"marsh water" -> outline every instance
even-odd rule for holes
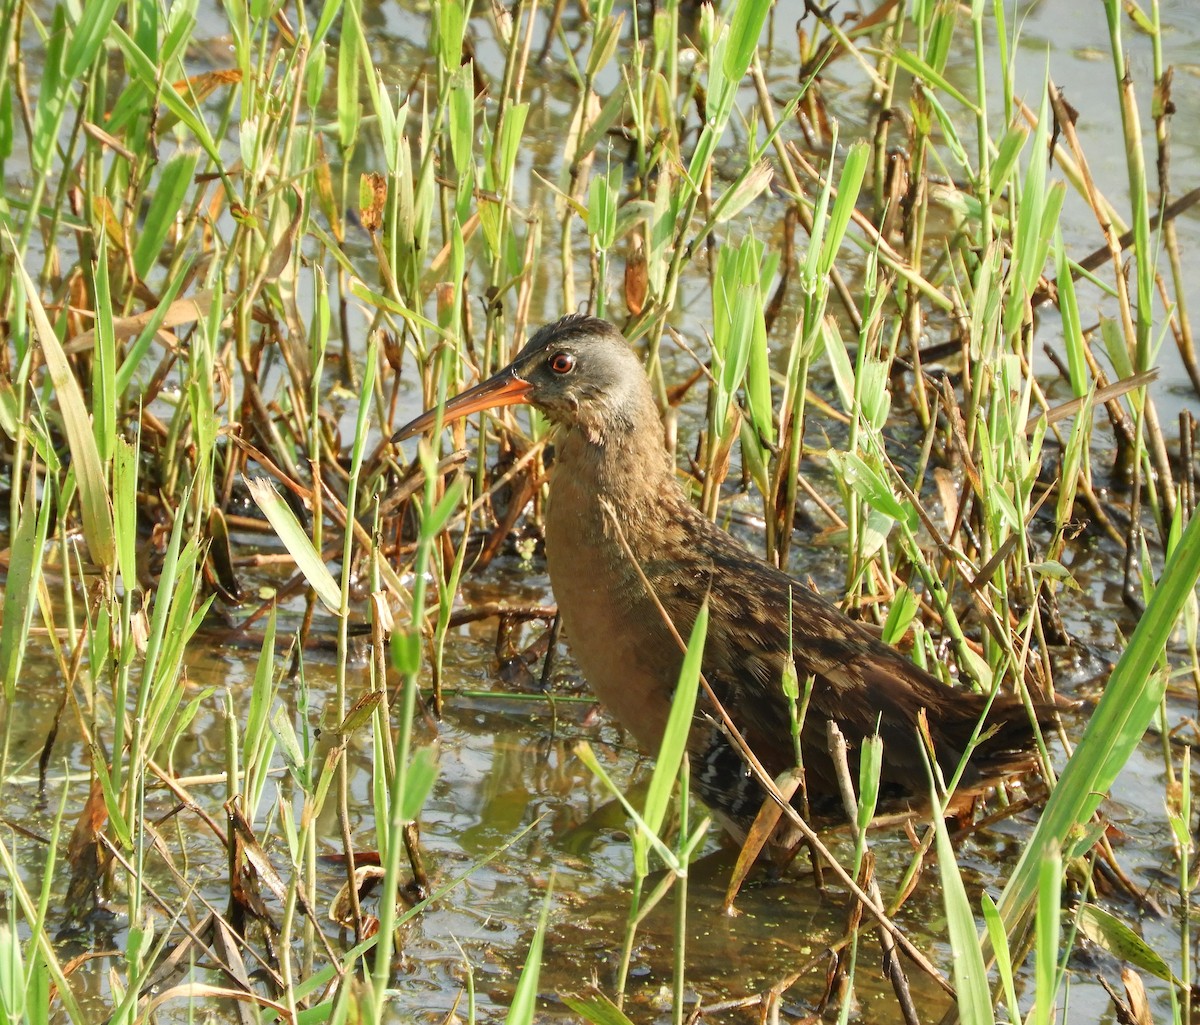
[[[553,892],[541,985],[547,1019],[567,1013],[556,995],[611,985],[624,933],[632,860],[625,819],[607,793],[571,751],[572,740],[585,736],[618,782],[633,787],[650,766],[623,731],[592,704],[563,644],[549,694],[540,688],[541,663],[498,662],[496,620],[482,619],[454,630],[446,652],[444,713],[423,735],[437,750],[438,778],[420,820],[422,848],[434,886],[462,879],[406,927],[394,977],[396,1020],[438,1022],[460,1013],[468,974],[484,1020],[499,1020],[509,1000],[552,876]],[[787,1019],[809,1015],[824,986],[828,945],[842,937],[848,912],[837,890],[821,894],[802,865],[780,878],[757,875],[740,895],[737,917],[722,916],[720,903],[733,855],[714,830],[689,881],[688,985],[707,1008],[765,990],[806,965],[810,970],[784,997]],[[1020,29],[1014,63],[1034,105],[1046,69],[1080,112],[1078,129],[1101,189],[1120,198],[1125,172],[1106,26],[1098,5],[1045,0],[1011,7],[1010,27]],[[68,824],[78,815],[91,755],[69,716],[53,740],[47,789],[37,792],[37,761],[58,713],[62,684],[49,644],[35,639],[10,728],[10,758],[26,767],[5,795],[0,817],[43,837],[60,806]],[[170,751],[174,772],[219,807],[225,763],[224,694],[235,711],[245,709],[258,657],[255,628],[230,639],[252,604],[226,608],[202,631],[188,670],[188,697],[199,698],[196,718]],[[1171,885],[1172,843],[1163,808],[1162,739],[1151,736],[1125,772],[1106,807],[1123,867],[1151,899],[1140,905],[1122,897],[1121,910],[1168,959],[1179,958],[1176,918],[1152,910]],[[1122,553],[1099,541],[1073,550],[1069,568],[1082,589],[1064,599],[1062,611],[1075,647],[1056,652],[1061,690],[1092,701],[1135,621],[1121,599]],[[1180,192],[1195,184],[1200,166],[1200,7],[1189,0],[1161,4],[1175,76],[1174,176]],[[375,66],[393,83],[411,83],[425,59],[429,14],[423,3],[365,4]],[[669,900],[644,925],[635,948],[627,1013],[636,1022],[669,1020],[674,908]],[[459,600],[463,607],[498,601],[532,605],[553,603],[543,559],[513,545],[479,575],[468,573]],[[999,893],[1036,815],[1035,809],[962,840],[958,856],[970,891]],[[1065,1022],[1115,1022],[1110,999],[1093,977],[1118,978],[1119,964],[1101,951],[1081,948],[1073,962]],[[208,863],[219,899],[225,856],[201,831],[181,825],[174,796],[162,790],[146,816],[172,837],[186,874],[204,880]],[[290,698],[294,720],[317,730],[334,686],[333,650],[310,645]],[[945,963],[943,912],[935,868],[926,866],[921,882],[896,919]],[[556,88],[557,43],[530,76],[531,139],[555,140],[569,109]],[[847,135],[865,131],[870,92],[851,61],[840,61],[825,71],[826,92]],[[891,990],[881,976],[872,942],[863,940],[852,1019],[863,1022],[900,1021]],[[768,82],[783,95],[796,81],[794,30],[804,4],[789,1],[774,8]],[[353,751],[353,838],[364,851],[373,848],[371,749]],[[887,894],[913,856],[909,838],[899,829],[872,836],[877,876]],[[1160,407],[1164,420],[1199,405],[1167,342],[1161,354]],[[843,571],[823,548],[802,537],[793,554],[793,570],[835,594]],[[118,947],[124,926],[120,905],[62,942],[67,953]],[[698,272],[685,281],[675,325],[686,338],[704,339],[707,278]],[[223,18],[204,8],[194,47],[195,71],[224,66]],[[1097,225],[1071,194],[1061,226],[1069,242],[1082,253],[1101,245]],[[329,857],[320,901],[326,907],[343,880],[340,834],[331,809],[320,856]],[[74,976],[101,1016],[109,989],[102,956]],[[470,22],[478,60],[498,75],[503,56],[484,16]],[[533,170],[552,176],[535,144],[521,161],[522,203],[552,203],[535,188]],[[918,1007],[934,1021],[949,1004],[940,990],[914,970],[909,977]],[[1149,93],[1149,47],[1131,30],[1126,37],[1133,78]],[[305,610],[299,598],[281,606],[280,659]],[[1200,254],[1200,216],[1189,211],[1178,224],[1184,254]],[[330,411],[353,432],[354,398],[330,382]],[[282,582],[287,572],[242,567],[247,594]],[[257,533],[234,536],[237,554],[283,551]],[[1195,696],[1181,683],[1168,726],[1195,714]],[[705,1021],[754,1021],[755,1011],[731,1008],[706,1014]],[[754,230],[765,237],[779,225],[769,205],[755,214]],[[397,423],[417,411],[420,391],[408,381]],[[559,316],[555,293],[540,295],[537,321]],[[578,13],[568,3],[562,26],[569,39],[580,31]],[[681,452],[689,449],[689,412],[686,406],[679,426]],[[1105,300],[1085,288],[1081,305],[1099,313]],[[531,644],[543,625],[534,623],[518,634],[519,645]],[[750,546],[757,542],[749,517],[735,526]],[[970,52],[951,71],[970,83]],[[1163,990],[1152,990],[1156,1014],[1167,1014]],[[817,370],[813,388],[828,388]]]

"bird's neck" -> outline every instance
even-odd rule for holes
[[[559,439],[551,484],[551,516],[570,517],[591,533],[609,534],[613,513],[629,534],[664,517],[666,505],[683,500],[664,442],[663,427],[651,398],[646,401],[635,406],[619,419],[611,418],[598,425],[579,425],[565,429]]]

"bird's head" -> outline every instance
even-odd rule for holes
[[[523,402],[541,410],[551,422],[570,428],[581,427],[591,436],[602,436],[610,431],[628,429],[647,405],[653,410],[653,401],[642,365],[615,327],[600,319],[573,314],[540,329],[509,365],[487,380],[446,402],[442,419],[446,422],[479,411]],[[403,440],[432,426],[438,417],[436,408],[425,412],[398,431],[393,440]]]

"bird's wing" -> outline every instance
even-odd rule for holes
[[[779,748],[779,760],[791,756],[790,713],[782,683],[789,654],[802,686],[812,677],[805,742],[815,758],[823,757],[825,721],[836,722],[852,748],[877,731],[885,742],[889,775],[910,785],[923,786],[925,761],[918,729],[919,714],[925,712],[940,764],[954,768],[987,704],[983,696],[946,685],[855,622],[807,586],[752,555],[725,532],[703,520],[704,527],[693,526],[689,570],[696,577],[708,567],[711,616],[704,668],[719,696],[737,708],[736,718],[761,746]],[[1005,728],[982,754],[983,760],[1028,744],[1028,722],[1012,698],[998,700],[989,718]]]

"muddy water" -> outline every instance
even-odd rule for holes
[[[552,872],[554,893],[541,987],[549,1016],[567,1013],[556,996],[580,990],[594,980],[611,993],[627,913],[632,862],[624,817],[570,749],[572,738],[586,737],[621,787],[632,788],[649,770],[621,730],[583,701],[518,700],[497,680],[492,629],[487,624],[458,632],[447,658],[449,683],[467,693],[451,695],[436,737],[440,775],[420,821],[423,847],[434,886],[464,875],[466,879],[405,928],[397,959],[395,1020],[438,1022],[457,1005],[470,970],[481,1013],[498,1017],[507,1006]],[[732,853],[712,835],[690,879],[687,949],[690,993],[709,1007],[761,992],[803,968],[807,972],[782,1002],[785,1015],[810,1014],[823,989],[830,945],[842,936],[848,912],[836,887],[822,894],[804,872],[753,880],[739,899],[740,916],[728,919],[717,910],[732,867]],[[217,708],[224,687],[239,710],[247,707],[255,660],[214,643],[212,652],[190,663],[188,697],[217,688],[173,753],[174,771],[184,779],[223,771],[225,721]],[[1172,861],[1161,811],[1161,764],[1150,741],[1125,774],[1108,812],[1128,837],[1120,846],[1124,865],[1142,885],[1159,886]],[[43,833],[65,792],[70,823],[86,790],[87,757],[81,740],[67,724],[54,745],[49,788],[38,801],[32,764],[8,793],[3,815]],[[638,1022],[668,1020],[675,907],[670,899],[642,926],[633,961],[629,1014]],[[182,870],[222,907],[227,896],[223,852],[194,820],[172,817],[176,801],[161,789],[148,794],[147,815],[167,837]],[[958,856],[970,892],[999,893],[1034,819],[1027,814],[962,842]],[[936,868],[929,864],[923,881],[896,919],[938,964],[949,966]],[[23,685],[13,753],[35,760],[62,685],[51,676],[42,687],[31,672]],[[894,998],[879,972],[877,943],[864,933],[856,991],[856,1021],[899,1022]],[[359,849],[373,848],[370,749],[352,751],[351,824]],[[883,830],[872,839],[878,877],[889,895],[907,867],[912,851],[903,832]],[[1098,965],[1083,961],[1072,983],[1072,1021],[1108,1021],[1108,997],[1089,978]],[[319,725],[334,692],[333,666],[318,652],[306,656],[310,727]],[[111,919],[97,915],[86,932],[62,943],[67,953],[121,946],[123,918],[116,904]],[[944,994],[918,972],[909,973],[916,1003],[932,1022],[946,1005]],[[98,1021],[109,997],[101,958],[79,973],[80,986],[94,998]],[[323,912],[345,877],[339,864],[322,860],[318,902]],[[332,858],[342,850],[332,805],[322,824],[320,855]],[[192,786],[204,806],[219,816],[223,784]],[[567,655],[561,664],[555,692],[576,695],[578,683]],[[1167,921],[1146,924],[1159,949],[1172,950],[1172,924]],[[465,588],[467,601],[478,601],[512,592],[474,583]],[[732,1008],[704,1019],[730,1023],[756,1020],[753,1011]],[[153,867],[151,885],[172,893],[172,879]],[[31,865],[41,858],[40,844],[22,841]],[[366,683],[361,668],[350,674],[351,695]],[[519,560],[507,556],[497,571],[521,572]],[[848,860],[850,847],[834,835],[830,845]],[[1100,970],[1115,979],[1116,964],[1098,956]],[[540,591],[547,582],[535,574],[525,582]]]
[[[434,883],[470,872],[468,878],[407,928],[398,962],[396,1020],[442,1021],[460,998],[470,969],[481,1009],[493,1018],[507,1005],[552,870],[555,889],[542,983],[549,1016],[561,1011],[554,994],[579,990],[594,979],[610,992],[624,926],[632,861],[623,818],[569,748],[572,738],[587,737],[619,784],[632,786],[648,769],[622,731],[584,700],[515,699],[497,676],[492,622],[457,630],[447,652],[447,686],[453,691],[437,733],[439,777],[421,820],[422,838]],[[761,991],[805,965],[811,970],[784,999],[784,1013],[795,1018],[810,1012],[823,987],[827,945],[841,936],[847,914],[836,894],[820,894],[806,874],[753,882],[740,899],[741,916],[725,919],[717,909],[730,865],[729,853],[714,835],[690,882],[688,954],[691,992],[708,1006]],[[1015,63],[1029,103],[1036,104],[1045,66],[1081,112],[1080,134],[1100,186],[1121,205],[1126,161],[1120,147],[1106,29],[1098,5],[1084,18],[1073,0],[1024,4],[1009,14],[1023,28]],[[11,752],[23,765],[19,786],[8,791],[3,816],[43,836],[65,793],[67,822],[77,814],[88,754],[68,715],[54,744],[46,794],[36,794],[36,763],[62,688],[48,650],[43,649],[44,680],[33,657],[11,728]],[[1149,739],[1121,778],[1107,811],[1125,835],[1118,843],[1125,870],[1166,904],[1164,877],[1173,863],[1162,805],[1163,771],[1156,740]],[[177,745],[172,763],[180,776],[203,776],[225,768],[220,689],[229,689],[235,708],[246,708],[256,654],[216,642],[189,666],[189,698],[215,686],[217,694],[202,702],[194,727]],[[1066,605],[1070,630],[1082,643],[1075,674],[1084,693],[1119,647],[1118,631],[1132,628],[1119,596],[1120,567],[1113,553],[1098,543],[1071,556],[1084,590]],[[1191,0],[1162,4],[1170,61],[1176,65],[1174,166],[1177,191],[1193,186],[1200,137],[1192,130],[1200,103],[1200,14]],[[673,944],[670,902],[644,926],[635,952],[629,1012],[639,1023],[665,1019]],[[428,31],[423,5],[369,5],[367,19],[378,62],[407,82]],[[964,841],[960,857],[971,894],[999,891],[1031,825],[1025,816]],[[508,552],[484,575],[464,587],[464,600],[552,601],[543,567]],[[1071,981],[1069,1021],[1114,1021],[1108,998],[1091,977],[1098,971],[1115,981],[1118,965],[1099,953],[1078,954]],[[945,966],[940,895],[929,867],[925,880],[897,918]],[[891,993],[874,966],[878,955],[868,937],[857,982],[857,1021],[899,1021]],[[532,163],[539,161],[538,131],[551,154],[566,106],[554,96],[552,73],[533,75]],[[846,126],[859,126],[870,95],[849,60],[829,69],[827,94]],[[790,33],[803,5],[779,3],[769,77],[779,95],[796,76]],[[370,750],[355,751],[351,799],[357,839],[371,846]],[[882,833],[874,841],[878,875],[887,894],[908,863],[911,848],[903,833]],[[686,281],[677,326],[692,337],[703,337],[706,285],[700,277]],[[333,692],[333,667],[317,652],[305,662],[313,722]],[[1072,199],[1063,221],[1064,235],[1080,253],[1099,245],[1101,237],[1086,211]],[[184,851],[185,868],[201,873],[216,851],[199,829],[171,835]],[[1149,94],[1149,45],[1126,28],[1131,67],[1143,98]],[[1163,351],[1164,392],[1181,405],[1196,405],[1169,350]],[[922,1013],[935,1021],[946,998],[914,971],[909,978]],[[1172,920],[1146,918],[1145,935],[1164,953],[1179,950]],[[485,20],[475,19],[479,59],[495,71],[500,54]],[[103,960],[79,973],[100,1014],[105,988]],[[120,944],[120,915],[78,942],[99,948]],[[1200,221],[1190,213],[1179,224],[1184,252],[1200,252]],[[555,687],[572,698],[582,693],[564,652]],[[837,579],[817,554],[800,552],[798,570]],[[322,907],[341,884],[340,868],[330,864],[322,881]],[[341,850],[335,822],[329,819],[321,854]],[[705,1020],[753,1021],[752,1011],[730,1009]],[[162,792],[152,795],[151,815],[171,812],[173,801]],[[37,836],[21,842],[29,865],[42,861]],[[218,809],[223,795],[217,786],[196,786]],[[541,299],[544,318],[562,313],[549,293]],[[1171,723],[1195,709],[1181,693]],[[969,51],[953,73],[970,85]],[[220,899],[220,859],[212,868],[213,896]],[[1085,290],[1080,302],[1098,311],[1101,299]],[[572,40],[579,28],[569,11],[563,25]],[[222,39],[205,41],[220,65]],[[1155,990],[1156,1014],[1166,1014],[1163,993]],[[349,683],[353,695],[364,679],[360,668]],[[1137,920],[1133,907],[1118,906],[1123,918]],[[301,609],[283,610],[294,626]]]

